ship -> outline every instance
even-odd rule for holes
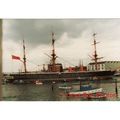
[[[95,32],[93,35],[94,39],[94,43],[93,43],[95,51],[94,50],[94,54],[92,60],[94,60],[95,64],[95,66],[96,70],[94,71],[74,71],[70,72],[68,71],[64,71],[63,66],[61,63],[57,63],[56,60],[59,57],[56,55],[55,46],[55,36],[53,32],[52,32],[51,36],[52,44],[52,51],[50,57],[50,64],[49,62],[47,70],[44,69],[43,71],[35,72],[31,72],[27,70],[26,60],[25,47],[25,43],[23,39],[23,58],[24,72],[20,72],[14,73],[4,74],[4,76],[7,80],[9,78],[10,81],[19,80],[27,80],[25,81],[39,80],[37,79],[41,80],[41,82],[49,81],[49,82],[53,81],[51,82],[69,80],[69,81],[74,80],[78,80],[90,78],[106,77],[110,77],[114,75],[115,73],[115,69],[114,71],[110,70],[101,70],[103,71],[98,70],[97,65],[97,63],[98,59],[102,59],[103,58],[99,58],[97,54],[96,47],[97,41],[96,43],[95,34],[96,36]]]

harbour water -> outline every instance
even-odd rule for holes
[[[118,78],[112,78],[117,80],[117,83],[118,97],[116,97],[115,81],[111,80],[113,79],[107,80],[103,80],[99,82],[90,82],[91,85],[103,88],[104,92],[108,94],[113,94],[105,99],[83,99],[79,96],[66,96],[66,90],[63,90],[59,89],[59,86],[64,84],[64,83],[46,83],[42,85],[30,84],[4,84],[2,85],[3,101],[97,101],[95,100],[100,101],[119,101],[120,99],[120,77],[116,77]],[[78,89],[80,88],[79,82],[70,82],[65,84],[71,85],[72,85],[73,89],[77,90]],[[83,84],[87,84],[85,83],[83,82]]]

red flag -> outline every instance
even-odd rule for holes
[[[18,56],[12,55],[12,59],[20,60],[20,57]]]

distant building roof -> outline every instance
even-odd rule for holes
[[[101,62],[97,62],[97,64],[110,63],[120,63],[120,61],[99,61]],[[94,65],[95,63],[96,62],[93,62],[89,63],[89,65]]]

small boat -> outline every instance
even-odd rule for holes
[[[120,76],[120,72],[117,72],[113,75],[116,76]]]
[[[52,83],[55,84],[57,82],[53,81]]]
[[[63,85],[59,86],[59,89],[68,90],[72,89],[72,86],[68,86],[66,82],[66,80],[63,81],[65,81]]]
[[[93,94],[97,93],[95,94],[100,93],[104,92],[103,91],[103,89],[101,88],[94,88],[90,85],[82,85],[80,88],[80,90],[72,91],[68,92],[67,95],[70,96],[75,96],[88,97],[93,96]],[[96,97],[97,97],[97,96],[96,95]]]
[[[41,81],[37,80],[35,82],[36,85],[43,85],[43,83]]]
[[[25,83],[24,80],[15,80],[14,79],[13,84],[24,84]]]
[[[60,89],[68,90],[73,88],[70,86],[59,86],[59,90]]]

